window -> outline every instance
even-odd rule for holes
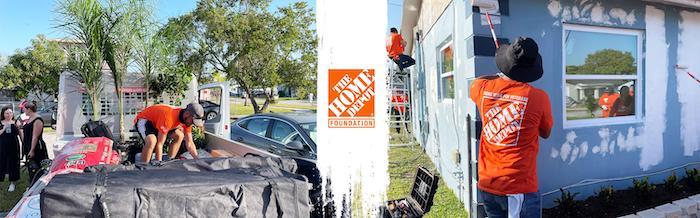
[[[272,139],[281,143],[284,144],[294,141],[295,135],[298,136],[299,134],[292,126],[282,121],[276,121],[274,125],[271,133],[271,137]],[[302,138],[296,137],[302,144],[304,144],[303,140],[300,139]]]
[[[259,136],[265,137],[266,135],[268,126],[270,122],[270,119],[264,118],[255,118],[257,119],[252,119],[245,121],[245,127],[241,126],[242,127],[250,132]]]
[[[641,117],[640,110],[641,101],[639,84],[641,80],[641,32],[634,30],[574,25],[565,25],[563,39],[564,46],[563,57],[564,84],[563,89],[564,94],[563,105],[565,113],[564,122],[565,126],[582,126],[623,122],[638,121]]]
[[[439,83],[439,96],[441,100],[448,99],[454,99],[454,60],[453,62],[454,53],[452,45],[451,38],[448,38],[444,45],[440,47],[439,52],[438,64],[439,68],[438,72],[440,80]]]

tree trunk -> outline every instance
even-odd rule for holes
[[[146,94],[145,92],[146,97],[145,100],[145,104],[144,108],[148,107],[148,105],[150,98],[150,79],[147,75],[145,84],[145,88]]]
[[[94,90],[89,94],[90,96],[92,108],[92,120],[95,121],[99,120],[101,113],[101,111],[99,99],[99,94]]]
[[[270,103],[271,98],[270,97],[270,96],[266,94],[265,96],[266,96],[265,102],[264,102],[262,107],[261,110],[262,111],[266,111]]]
[[[120,142],[123,143],[127,140],[125,140],[126,135],[124,121],[124,112],[122,95],[121,90],[118,90],[117,95],[118,106],[119,122],[119,134]]]

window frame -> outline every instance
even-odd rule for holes
[[[438,99],[443,103],[454,103],[454,92],[452,98],[447,98],[444,89],[445,84],[443,84],[443,79],[451,76],[454,84],[455,81],[454,74],[456,66],[455,65],[455,50],[454,43],[451,36],[448,36],[438,48],[437,53],[438,51],[437,58],[438,68],[437,73],[438,95]],[[444,57],[443,52],[448,46],[452,51],[453,56],[452,60],[452,64],[453,68],[452,71],[446,72],[442,72],[442,70],[444,65],[443,58]]]
[[[562,82],[561,91],[562,95],[561,99],[562,117],[563,129],[612,125],[642,123],[644,118],[643,111],[643,89],[643,80],[644,76],[643,72],[643,68],[646,61],[643,53],[644,39],[645,32],[642,30],[614,27],[593,26],[577,24],[562,24],[561,59],[561,70]],[[566,31],[574,31],[611,34],[636,36],[636,62],[637,68],[636,75],[605,75],[589,74],[567,75],[566,70]],[[567,80],[634,80],[635,116],[616,117],[583,119],[577,120],[567,120],[566,98],[570,95],[566,95],[568,91],[566,85]]]

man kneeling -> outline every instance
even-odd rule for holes
[[[155,149],[155,157],[157,161],[162,161],[162,153],[164,144],[168,135],[173,139],[169,146],[168,157],[171,159],[175,157],[184,139],[187,150],[195,159],[199,159],[194,143],[192,133],[192,125],[202,127],[204,122],[203,117],[204,111],[202,106],[197,103],[189,103],[186,108],[181,108],[163,104],[154,105],[146,108],[138,113],[134,121],[139,134],[144,140],[144,144],[141,156],[141,161],[148,163]]]

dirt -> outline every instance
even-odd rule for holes
[[[653,184],[657,187],[651,193],[645,194],[638,192],[632,187],[627,189],[613,191],[612,200],[607,203],[596,194],[583,200],[575,201],[575,205],[573,209],[566,211],[558,207],[543,209],[543,217],[617,217],[636,213],[637,212],[649,209],[694,195],[700,194],[700,184],[693,185],[689,183],[689,179],[684,178],[679,181],[677,188],[669,188],[664,184]]]

